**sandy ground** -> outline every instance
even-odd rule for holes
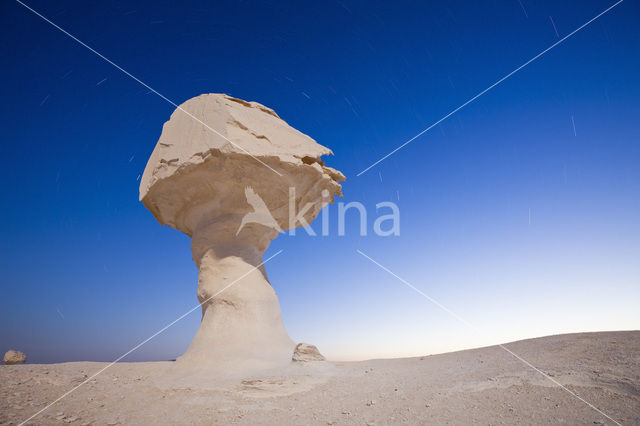
[[[484,348],[415,358],[298,365],[260,377],[224,381],[201,374],[176,379],[175,363],[119,363],[106,370],[30,421],[34,424],[373,424],[615,424],[608,419],[499,347]],[[510,343],[505,346],[540,369],[621,424],[640,424],[640,331],[561,335]],[[105,366],[105,363],[78,362],[61,364],[0,366],[0,421],[4,424],[20,423]]]

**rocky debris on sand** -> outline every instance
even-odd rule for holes
[[[295,361],[299,362],[320,361],[325,361],[325,357],[320,353],[316,346],[304,343],[299,343],[296,347],[292,358],[294,362]]]
[[[25,354],[22,352],[14,350],[10,350],[5,353],[3,360],[4,364],[9,365],[13,365],[25,363],[27,358]]]

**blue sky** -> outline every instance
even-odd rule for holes
[[[401,235],[396,237],[359,236],[354,215],[349,220],[346,236],[308,237],[302,232],[274,240],[266,255],[285,250],[266,268],[281,303],[285,325],[293,340],[314,343],[333,360],[427,354],[557,333],[640,328],[640,102],[640,5],[628,0],[361,177],[357,173],[553,43],[576,28],[615,2],[609,1],[562,2],[504,1],[486,2],[379,2],[321,2],[315,5],[256,2],[119,2],[105,3],[29,1],[29,5],[178,104],[202,93],[225,93],[266,104],[293,126],[335,151],[327,163],[345,173],[344,202],[361,201],[374,216],[376,202],[395,201],[401,210]],[[15,2],[0,4],[3,66],[0,70],[3,163],[0,256],[0,350],[21,349],[35,362],[113,359],[196,305],[197,270],[191,259],[189,238],[158,223],[138,200],[138,179],[173,107]],[[164,360],[180,356],[196,332],[201,316],[196,312],[130,356],[126,360]],[[469,329],[360,255],[358,248],[484,331]],[[328,213],[334,222],[338,211],[332,205]]]

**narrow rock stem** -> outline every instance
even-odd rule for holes
[[[236,217],[228,217],[198,226],[192,238],[192,252],[199,269],[198,298],[202,306],[202,322],[196,335],[185,354],[178,359],[180,364],[201,365],[210,363],[218,367],[233,365],[235,369],[244,363],[243,370],[248,364],[260,368],[286,366],[291,360],[295,344],[289,337],[283,325],[280,306],[276,295],[267,278],[265,267],[261,265],[264,252],[277,233],[259,225],[242,230],[239,235],[235,235],[240,222]]]

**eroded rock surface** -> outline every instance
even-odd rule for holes
[[[13,365],[25,363],[27,359],[26,355],[22,352],[14,350],[10,350],[5,353],[5,354],[3,358],[3,361],[5,365]]]
[[[296,347],[293,355],[292,360],[298,362],[324,361],[325,361],[325,357],[320,353],[316,346],[304,343],[299,343]]]
[[[290,362],[295,345],[285,330],[277,297],[267,278],[263,260],[263,253],[279,232],[311,223],[321,209],[341,193],[342,174],[324,164],[321,156],[331,154],[330,150],[287,124],[273,110],[255,102],[248,102],[220,94],[206,94],[189,100],[176,109],[167,123],[145,169],[140,186],[140,199],[160,222],[183,232],[192,238],[192,255],[199,269],[198,298],[202,306],[202,324],[186,353],[177,360],[177,366],[207,366],[223,372],[257,370],[283,366]]]

